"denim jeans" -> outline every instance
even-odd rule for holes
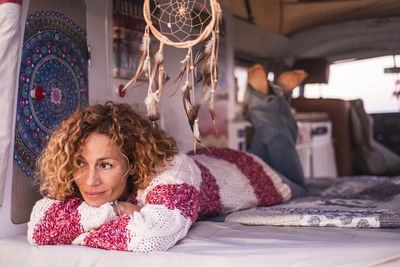
[[[307,190],[304,177],[302,166],[295,146],[298,133],[297,123],[291,112],[288,99],[280,93],[278,88],[272,84],[269,85],[273,87],[274,95],[265,95],[256,91],[249,86],[249,99],[247,115],[248,119],[252,124],[255,129],[255,133],[250,146],[249,152],[255,154],[265,161],[268,165],[296,186],[291,186],[293,197],[297,197],[305,194]]]

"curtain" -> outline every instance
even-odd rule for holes
[[[20,19],[21,13],[21,1],[10,1],[0,0],[0,123],[0,195],[0,206],[2,205],[9,164],[10,154],[12,148],[11,143],[13,134],[14,102],[17,89],[17,81],[18,61],[20,49],[21,33],[20,35],[21,25]]]

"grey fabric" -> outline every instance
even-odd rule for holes
[[[350,113],[352,128],[353,139],[355,144],[355,157],[356,171],[362,174],[381,175],[400,175],[400,157],[396,154],[377,142],[373,138],[372,127],[370,119],[364,108],[362,100],[358,99],[356,100],[350,101]]]
[[[290,181],[290,180],[281,174],[279,174],[283,182],[287,184],[291,189],[291,191],[292,199],[293,199],[306,196],[307,195],[307,191],[306,188],[303,187]]]

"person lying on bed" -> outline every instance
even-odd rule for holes
[[[195,154],[178,152],[175,140],[160,129],[153,127],[152,123],[133,110],[129,105],[108,102],[104,105],[94,105],[76,112],[70,117],[62,122],[53,133],[38,162],[39,175],[41,179],[40,190],[44,197],[35,204],[28,225],[28,241],[35,245],[77,244],[104,249],[147,252],[168,249],[185,237],[192,223],[199,219],[250,207],[274,205],[290,199],[291,191],[289,186],[281,180],[280,176],[261,159],[253,154],[222,148],[199,149]]]

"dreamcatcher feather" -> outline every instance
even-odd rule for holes
[[[138,78],[144,75],[148,78],[148,91],[145,102],[150,120],[155,121],[159,119],[157,106],[168,78],[165,72],[163,50],[165,45],[187,49],[187,54],[181,62],[182,67],[178,76],[171,84],[168,89],[175,87],[179,88],[183,79],[184,83],[181,89],[183,104],[194,138],[194,150],[196,150],[196,143],[200,143],[199,122],[198,114],[201,106],[206,106],[209,112],[215,128],[214,95],[218,80],[217,66],[219,41],[219,25],[222,13],[217,0],[153,0],[153,10],[149,10],[151,0],[145,0],[143,8],[144,17],[147,24],[145,30],[141,47],[142,54],[136,74],[125,86],[123,90],[136,82]],[[160,42],[159,48],[153,59],[150,55],[150,31]],[[205,40],[210,36],[204,47],[193,57],[193,46]],[[195,92],[195,85],[201,82],[201,95],[197,102]],[[201,71],[200,75],[196,76],[197,70]]]

